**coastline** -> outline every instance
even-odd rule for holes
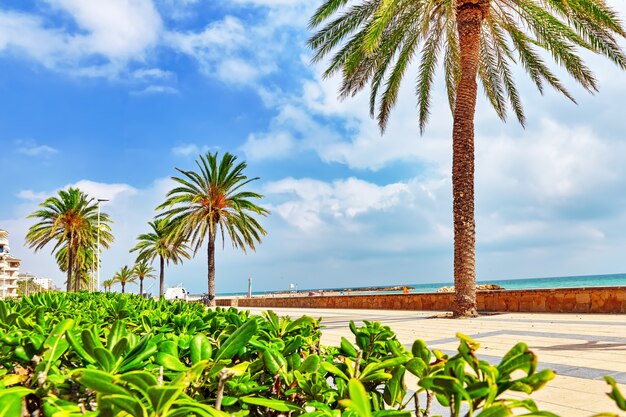
[[[546,289],[604,287],[619,286],[626,286],[626,273],[616,273],[614,274],[606,274],[573,276],[511,279],[478,281],[477,285],[487,285],[494,284],[499,285],[504,290],[521,290]],[[343,295],[403,294],[403,287],[409,288],[409,294],[436,293],[440,288],[452,286],[452,282],[444,282],[409,284],[399,284],[387,286],[364,286],[340,288],[323,288],[303,289],[295,291],[282,290],[268,291],[257,291],[252,293],[252,298],[297,297]],[[247,293],[243,292],[217,294],[217,299],[235,299],[247,298]],[[200,298],[200,294],[193,294],[192,298]]]

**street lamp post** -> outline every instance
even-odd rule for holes
[[[100,287],[100,231],[101,227],[100,218],[100,203],[103,202],[110,201],[107,199],[100,199],[100,197],[97,201],[98,208],[97,219],[98,223],[97,228],[98,228],[97,233],[97,246],[96,250],[97,258],[97,291],[99,291]]]

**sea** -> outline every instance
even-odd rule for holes
[[[536,278],[490,280],[488,281],[478,281],[477,284],[495,284],[500,285],[503,289],[512,290],[554,288],[598,287],[609,286],[626,286],[626,273],[613,274],[574,276]],[[401,293],[402,291],[383,290],[385,288],[391,288],[401,286],[405,286],[412,287],[410,293],[430,293],[435,292],[440,288],[444,286],[452,286],[453,282],[441,282],[439,283],[401,283],[385,286],[375,286],[381,291],[368,292],[368,294],[383,293]],[[340,287],[336,288],[298,288],[298,292],[321,291],[341,291],[349,289],[357,290],[362,287],[355,288],[345,287]],[[247,294],[244,292],[237,292],[233,293],[219,293],[218,296],[226,297],[231,296],[242,296]],[[263,295],[273,293],[277,291],[253,291],[253,295]]]

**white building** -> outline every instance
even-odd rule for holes
[[[10,251],[8,237],[8,232],[0,229],[0,298],[18,297],[17,290],[18,286],[17,284],[19,269],[21,262],[20,260],[11,256]]]

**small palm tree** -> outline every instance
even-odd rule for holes
[[[180,236],[176,236],[173,232],[175,228],[173,224],[167,219],[156,219],[152,222],[148,222],[153,232],[139,235],[137,244],[130,252],[138,251],[137,262],[147,261],[152,262],[158,257],[159,259],[159,282],[160,280],[159,294],[162,298],[165,290],[164,275],[165,264],[173,263],[177,264],[184,259],[190,259],[189,250]]]
[[[144,261],[136,264],[133,269],[134,276],[138,278],[140,284],[140,288],[139,292],[140,296],[143,296],[143,280],[146,278],[155,278],[154,272],[155,272],[154,268],[150,265],[144,260]]]
[[[217,153],[208,153],[196,161],[199,172],[177,169],[184,177],[171,177],[179,186],[168,192],[166,201],[156,209],[166,209],[160,216],[171,219],[176,226],[174,233],[191,242],[194,247],[194,256],[198,251],[206,239],[207,243],[208,279],[208,295],[210,305],[215,306],[215,240],[219,228],[224,246],[224,235],[227,234],[235,248],[240,248],[245,252],[247,247],[255,251],[255,244],[267,233],[253,215],[267,216],[269,211],[255,204],[250,200],[263,198],[259,194],[241,189],[259,178],[248,178],[243,172],[247,166],[245,162],[237,163],[237,158],[229,153],[225,153],[219,162]]]
[[[136,279],[133,275],[133,270],[127,266],[123,266],[113,277],[113,281],[121,285],[122,294],[125,293],[125,288],[126,284],[131,283],[136,283]]]
[[[51,243],[55,246],[51,249],[53,253],[66,245],[67,249],[65,265],[67,276],[66,288],[68,292],[72,290],[77,291],[80,285],[78,280],[74,280],[74,275],[77,265],[76,258],[80,248],[94,247],[95,242],[97,219],[97,203],[93,198],[89,198],[85,193],[76,188],[58,191],[58,196],[48,198],[39,205],[40,209],[32,213],[28,218],[35,218],[40,221],[29,228],[26,238],[26,243],[36,252]],[[112,222],[106,213],[100,213],[100,220],[101,224],[100,239],[101,247],[108,248],[113,239],[110,226]]]
[[[102,282],[102,284],[105,290],[105,292],[110,292],[111,288],[114,284],[115,283],[113,279],[107,279]]]
[[[605,56],[621,68],[626,70],[626,57],[617,40],[626,36],[616,13],[602,0],[563,1],[557,0],[362,0],[358,1],[325,0],[311,19],[311,27],[324,26],[308,41],[315,51],[314,61],[321,61],[332,53],[325,77],[340,72],[343,78],[339,96],[348,98],[371,84],[370,115],[376,117],[381,130],[385,129],[390,113],[396,102],[401,83],[412,61],[419,60],[418,72],[414,74],[420,130],[424,130],[430,111],[432,85],[441,60],[453,121],[452,144],[453,151],[452,182],[453,189],[455,317],[476,316],[474,182],[474,122],[477,94],[477,77],[481,81],[484,92],[500,118],[505,121],[509,104],[522,126],[525,119],[511,64],[520,63],[541,93],[545,85],[549,85],[573,101],[572,96],[545,63],[545,58],[550,55],[576,81],[585,89],[592,92],[597,90],[597,83],[591,71],[577,54],[582,48]]]

